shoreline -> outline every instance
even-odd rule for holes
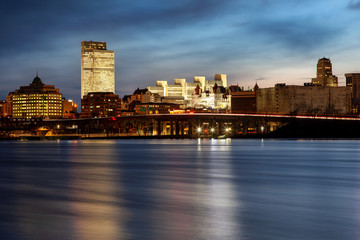
[[[290,136],[270,136],[271,134],[267,135],[261,134],[263,135],[253,135],[239,136],[217,137],[199,137],[177,136],[110,136],[98,137],[100,136],[92,137],[70,136],[34,136],[12,137],[0,137],[0,141],[41,141],[64,140],[99,140],[130,139],[135,139],[133,140],[140,139],[215,139],[219,140],[224,139],[263,139],[286,140],[360,140],[360,137],[333,137],[329,136],[323,137],[319,136],[315,137],[314,136],[310,137],[298,136],[300,137]]]

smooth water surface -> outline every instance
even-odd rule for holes
[[[309,141],[281,140],[228,140],[112,140],[0,142],[0,239],[50,240],[153,239],[177,240],[192,239],[210,240],[214,239],[285,240],[338,239],[360,240],[360,141],[326,140]]]

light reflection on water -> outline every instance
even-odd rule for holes
[[[4,239],[172,239],[332,239],[359,239],[360,209],[359,141],[310,141],[211,139],[192,140],[123,140],[77,141],[15,142],[1,142],[0,190],[0,236]]]

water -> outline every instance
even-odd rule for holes
[[[247,239],[251,240],[312,239],[360,239],[360,141],[324,140],[315,141],[275,140],[137,140],[0,142],[0,239],[42,240],[73,239],[89,240],[114,239],[180,239]]]

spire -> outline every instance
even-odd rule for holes
[[[32,83],[35,84],[42,84],[42,82],[40,78],[38,76],[38,71],[36,71],[36,77],[34,78]]]
[[[256,83],[254,87],[254,91],[257,91],[255,90],[259,89],[259,87],[257,83],[257,80]]]

